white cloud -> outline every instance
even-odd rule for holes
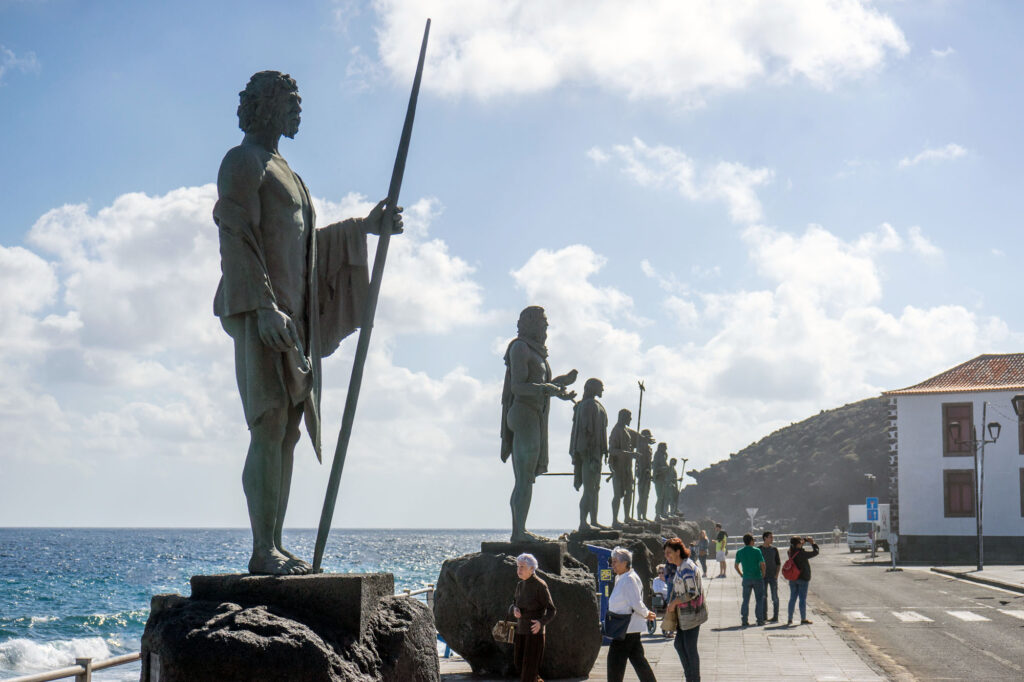
[[[34,53],[30,52],[25,53],[20,57],[13,51],[0,43],[0,84],[2,84],[7,73],[15,71],[22,73],[38,73],[40,69],[40,65]]]
[[[936,58],[944,58],[951,55],[957,51],[953,47],[947,46],[946,48],[942,49],[931,48],[931,52],[932,56]]]
[[[882,67],[890,55],[903,55],[910,49],[901,30],[891,18],[862,0],[827,0],[811,3],[789,0],[734,2],[654,0],[626,3],[609,0],[574,0],[552,4],[543,0],[512,0],[500,3],[481,3],[470,0],[377,0],[374,5],[380,20],[378,47],[382,62],[395,78],[406,83],[416,59],[425,16],[433,19],[424,87],[446,94],[486,97],[544,92],[565,85],[596,86],[634,98],[652,98],[698,103],[707,92],[741,89],[757,82],[780,84],[803,79],[820,88],[829,88],[843,80],[856,78]]]
[[[921,228],[917,225],[909,227],[908,234],[912,250],[924,257],[937,260],[941,260],[943,256],[943,250],[925,237]]]
[[[775,172],[767,168],[751,169],[740,163],[721,161],[699,169],[697,163],[681,150],[664,145],[649,146],[639,138],[633,138],[631,145],[614,145],[609,152],[622,164],[622,171],[640,185],[648,187],[667,187],[675,190],[688,199],[696,201],[719,201],[726,204],[732,221],[744,223],[756,222],[762,218],[762,208],[756,192],[757,187],[772,182]],[[609,157],[608,153],[598,149],[602,161]]]
[[[936,162],[956,159],[967,155],[968,150],[957,144],[951,143],[939,148],[927,148],[913,157],[905,157],[899,161],[899,168],[906,168],[911,167],[923,162],[927,162],[932,163]]]

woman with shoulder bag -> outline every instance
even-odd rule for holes
[[[521,673],[520,682],[540,682],[539,671],[544,652],[545,642],[545,626],[555,617],[556,611],[547,584],[535,574],[539,564],[532,554],[523,553],[516,558],[517,574],[520,580],[516,585],[513,603],[508,611],[517,619],[514,646],[514,664]]]
[[[811,573],[809,559],[818,556],[820,550],[812,537],[803,538],[795,536],[790,541],[791,545],[788,552],[788,557],[799,571],[797,579],[792,579],[787,576],[790,586],[790,597],[788,605],[788,616],[787,627],[792,625],[795,606],[798,600],[801,619],[801,624],[808,625],[812,623],[807,617],[806,610],[806,603]],[[805,543],[810,543],[814,551],[809,551],[804,548]]]
[[[666,561],[675,565],[676,569],[672,584],[671,600],[666,609],[666,622],[674,616],[676,630],[674,646],[681,661],[686,682],[700,682],[700,663],[697,645],[700,625],[709,618],[702,588],[701,572],[689,555],[689,551],[679,538],[671,538],[663,546]]]
[[[646,658],[641,640],[641,632],[647,629],[646,622],[656,620],[656,613],[647,609],[643,600],[641,579],[631,567],[632,553],[621,547],[615,547],[611,554],[611,567],[616,576],[613,591],[609,597],[607,623],[612,627],[606,627],[606,635],[613,638],[608,650],[607,661],[607,679],[611,682],[622,682],[628,659],[641,682],[656,682],[656,678]],[[620,640],[609,630],[619,626],[624,632]]]

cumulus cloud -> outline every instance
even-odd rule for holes
[[[774,177],[774,171],[767,168],[749,168],[740,163],[723,161],[700,166],[682,150],[665,145],[650,145],[635,137],[629,145],[615,145],[607,152],[598,148],[592,149],[587,155],[596,162],[602,163],[613,156],[619,162],[621,171],[641,186],[671,188],[690,200],[722,202],[728,207],[730,218],[736,222],[749,223],[762,219],[762,208],[756,192],[757,187],[770,183]]]
[[[244,449],[244,428],[236,394],[231,343],[212,313],[212,298],[220,275],[217,231],[211,216],[217,188],[206,185],[178,189],[157,197],[132,192],[93,212],[87,205],[67,205],[47,212],[32,226],[26,241],[33,249],[0,246],[0,394],[0,434],[10,434],[4,456],[21,457],[40,450],[55,458],[79,452],[211,457],[226,448]],[[486,321],[481,287],[473,281],[473,268],[450,253],[445,242],[429,237],[429,226],[442,210],[435,200],[421,200],[406,208],[407,233],[393,240],[376,323],[377,362],[392,372],[407,371],[389,364],[388,342],[403,334],[440,334]],[[366,215],[373,203],[352,193],[336,203],[315,199],[323,223],[354,215]],[[445,378],[418,377],[439,399],[465,379],[454,370]],[[392,417],[399,402],[378,384],[370,393],[382,391]],[[416,403],[423,414],[437,406]],[[24,411],[37,414],[37,420],[25,421]]]
[[[905,168],[912,167],[924,162],[933,163],[944,161],[953,160],[967,155],[969,150],[953,142],[942,147],[936,148],[927,148],[916,155],[912,157],[905,157],[899,161],[899,168]]]
[[[379,17],[378,46],[381,62],[398,79],[405,83],[414,64],[425,17],[434,18],[424,86],[446,94],[486,98],[501,95],[538,93],[566,85],[595,86],[633,98],[651,98],[698,103],[706,93],[739,89],[758,82],[781,84],[800,79],[822,89],[881,68],[890,56],[908,53],[908,43],[893,19],[863,0],[826,0],[814,3],[786,0],[725,3],[709,0],[681,3],[670,0],[648,0],[632,3],[598,0],[552,3],[541,0],[520,0],[485,4],[468,0],[378,0],[373,4]]]

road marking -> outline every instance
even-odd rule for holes
[[[1023,668],[987,650],[978,648],[977,646],[958,636],[946,630],[939,630],[944,634],[950,637],[964,645],[1018,672],[1024,672]]]
[[[903,622],[933,622],[933,619],[927,617],[914,611],[905,611],[901,612],[893,611],[893,615]]]
[[[970,611],[946,611],[946,613],[961,620],[971,622],[975,622],[990,621],[990,619]]]
[[[843,612],[844,616],[850,620],[858,622],[875,622],[874,619],[867,616],[862,612],[858,611],[847,611]]]
[[[1020,619],[1024,620],[1024,610],[999,609],[1001,613]]]

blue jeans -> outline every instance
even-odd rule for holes
[[[742,587],[741,619],[743,623],[748,623],[749,607],[749,599],[752,590],[755,598],[755,617],[758,622],[762,622],[766,620],[765,615],[766,608],[764,579],[760,576],[756,578],[742,578]]]
[[[686,630],[677,630],[674,642],[674,646],[682,664],[685,682],[700,682],[700,663],[697,645],[700,626]]]
[[[807,620],[806,615],[806,604],[809,585],[809,581],[805,580],[797,580],[793,581],[789,581],[790,587],[790,596],[788,606],[788,620],[792,622],[794,613],[794,607],[799,597],[799,607],[801,620]]]
[[[765,590],[765,615],[767,610],[767,601],[769,593],[770,592],[773,608],[773,619],[778,617],[780,601],[778,594],[778,578],[766,577],[764,578]]]

